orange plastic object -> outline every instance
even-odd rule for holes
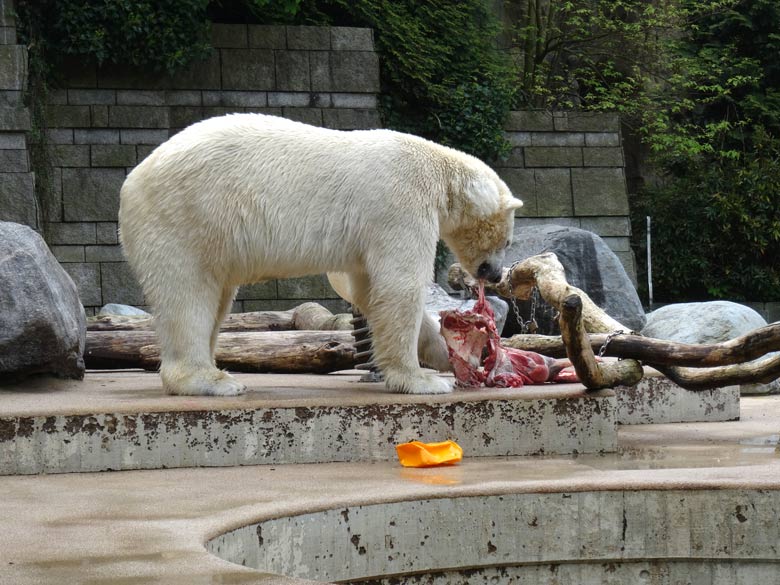
[[[396,446],[396,450],[401,464],[405,467],[429,467],[454,464],[462,460],[463,450],[458,444],[450,440],[436,443],[424,443],[417,441],[401,444]]]

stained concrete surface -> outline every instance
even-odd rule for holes
[[[621,453],[603,455],[466,459],[455,468],[403,469],[394,462],[269,466],[0,477],[0,585],[88,584],[93,585],[178,584],[224,584],[247,585],[305,582],[264,574],[223,561],[205,551],[204,543],[220,534],[260,521],[346,507],[438,498],[530,494],[660,491],[700,492],[745,491],[757,493],[780,490],[780,455],[776,449],[780,431],[780,397],[743,398],[740,422],[621,427],[619,434]]]

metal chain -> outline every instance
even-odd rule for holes
[[[621,329],[612,332],[608,334],[604,342],[600,348],[598,354],[597,354],[599,358],[603,357],[603,356],[606,351],[608,345],[616,336],[621,335],[627,333]]]
[[[511,297],[511,302],[514,314],[523,334],[529,333],[534,333],[538,327],[535,318],[539,294],[537,287],[534,287],[531,295],[531,303],[530,318],[526,321],[521,314],[518,306],[516,297],[512,294]],[[514,269],[521,262],[517,261],[510,266],[507,278],[508,282],[512,283],[512,274]]]

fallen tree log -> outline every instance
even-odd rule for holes
[[[219,334],[216,356],[217,366],[239,372],[312,373],[325,373],[352,368],[356,362],[352,335],[345,331],[320,332],[314,331],[255,332],[229,332]],[[159,351],[156,334],[150,331],[124,331],[104,332],[88,331],[84,356],[86,367],[92,369],[114,369],[137,368],[156,370],[159,366]]]

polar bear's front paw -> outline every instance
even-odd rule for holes
[[[386,382],[388,387],[395,392],[411,394],[443,394],[452,392],[453,386],[452,382],[435,374],[429,373],[423,373],[416,375],[411,375],[395,374],[385,372]]]
[[[184,368],[165,368],[161,372],[165,389],[169,394],[180,395],[236,396],[246,391],[246,386],[229,374],[216,368],[182,372]]]

